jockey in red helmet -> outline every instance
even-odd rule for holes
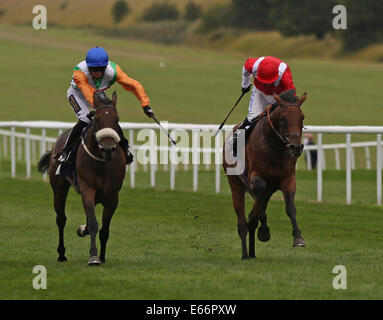
[[[119,65],[109,60],[107,52],[102,47],[94,47],[89,50],[86,55],[86,59],[78,63],[74,68],[71,84],[67,92],[67,97],[70,104],[77,117],[78,121],[71,131],[68,137],[59,160],[63,162],[71,162],[70,155],[72,146],[78,139],[82,131],[91,121],[87,116],[94,104],[92,95],[96,92],[103,92],[116,82],[120,84],[125,90],[130,91],[140,100],[144,112],[149,118],[154,116],[153,110],[149,106],[150,101],[141,83],[131,78],[121,69]],[[121,138],[120,144],[126,155],[127,165],[133,161],[133,157],[129,150],[128,140],[123,136],[122,128],[119,133]]]
[[[248,58],[245,63],[242,69],[242,92],[246,92],[250,91],[251,85],[251,78],[253,75],[254,81],[254,85],[249,103],[248,114],[246,118],[242,123],[238,129],[243,129],[248,125],[269,105],[276,102],[273,96],[273,93],[279,94],[282,92],[289,90],[293,90],[295,96],[295,88],[290,69],[286,63],[277,58],[270,56],[264,56],[257,58]]]
[[[246,93],[250,91],[251,85],[251,77],[254,77],[254,83],[248,109],[248,114],[244,121],[240,124],[234,133],[232,143],[233,155],[237,157],[237,136],[242,131],[238,129],[246,129],[248,128],[257,121],[257,116],[261,114],[268,105],[276,103],[272,93],[280,94],[285,91],[293,90],[292,91],[293,96],[295,96],[295,88],[290,69],[287,64],[277,58],[270,56],[265,56],[257,58],[248,58],[245,63],[242,69],[242,93]]]

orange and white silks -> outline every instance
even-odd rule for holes
[[[120,66],[110,61],[105,70],[103,77],[97,81],[93,79],[84,60],[78,64],[76,66],[73,71],[73,75],[71,85],[74,89],[79,89],[89,103],[93,106],[93,93],[96,91],[103,91],[107,89],[116,82],[123,86],[128,91],[132,91],[140,101],[142,106],[149,105],[150,101],[141,83],[129,77],[120,67]]]
[[[89,108],[93,108],[94,103],[93,98],[94,92],[106,90],[116,82],[120,84],[124,89],[133,93],[141,103],[142,107],[149,105],[150,101],[143,87],[140,82],[130,77],[115,63],[110,61],[106,68],[103,76],[99,79],[93,79],[84,60],[76,65],[74,69],[70,87],[67,92],[67,97],[78,119],[87,122],[89,121],[86,116],[89,112]]]

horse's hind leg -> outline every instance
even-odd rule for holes
[[[106,246],[109,236],[109,229],[111,220],[116,209],[118,204],[118,194],[106,204],[104,206],[102,221],[102,228],[100,229],[99,236],[101,247],[100,254],[100,258],[101,262],[105,263]]]
[[[248,259],[248,255],[247,248],[246,239],[248,231],[248,226],[246,221],[245,210],[245,187],[242,183],[237,176],[227,176],[230,186],[232,194],[232,198],[235,211],[237,215],[237,221],[238,233],[241,240],[242,250],[242,259]]]
[[[61,178],[57,178],[55,182],[51,184],[54,192],[54,206],[56,213],[56,223],[58,227],[59,233],[59,242],[57,250],[58,254],[59,254],[58,261],[62,262],[67,260],[65,255],[64,236],[64,230],[66,222],[65,207],[68,191],[70,186],[68,182]]]

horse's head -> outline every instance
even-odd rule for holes
[[[276,101],[280,107],[279,118],[278,122],[279,132],[289,151],[291,155],[296,158],[300,156],[303,150],[302,138],[302,134],[304,115],[301,109],[301,106],[306,99],[307,95],[305,92],[300,98],[294,96],[290,94],[284,95],[283,93],[279,96],[274,93],[273,95]]]
[[[118,133],[119,129],[118,123],[119,119],[118,113],[116,107],[117,95],[114,91],[111,100],[107,97],[104,92],[97,92],[93,95],[95,111],[90,114],[93,116],[93,123],[95,138],[97,140],[98,146],[105,161],[109,161],[113,159],[115,155],[117,149],[117,145],[120,141],[120,137]]]

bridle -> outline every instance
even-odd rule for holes
[[[81,137],[81,142],[84,149],[87,154],[92,158],[97,161],[101,162],[105,162],[106,160],[102,158],[98,157],[93,154],[92,153],[86,145],[85,141],[84,140],[84,136]],[[108,108],[116,109],[115,106],[108,105],[104,105],[99,107],[94,111],[89,114],[92,116],[93,116],[97,110],[101,109]],[[94,123],[92,123],[92,126],[94,126]]]
[[[292,146],[293,146],[288,138],[296,134],[294,133],[295,134],[290,133],[282,134],[276,129],[271,120],[270,114],[270,110],[272,105],[269,105],[266,112],[268,121],[272,129],[276,135],[290,151]],[[301,106],[298,104],[291,103],[283,106],[284,107],[294,106],[299,108]]]

